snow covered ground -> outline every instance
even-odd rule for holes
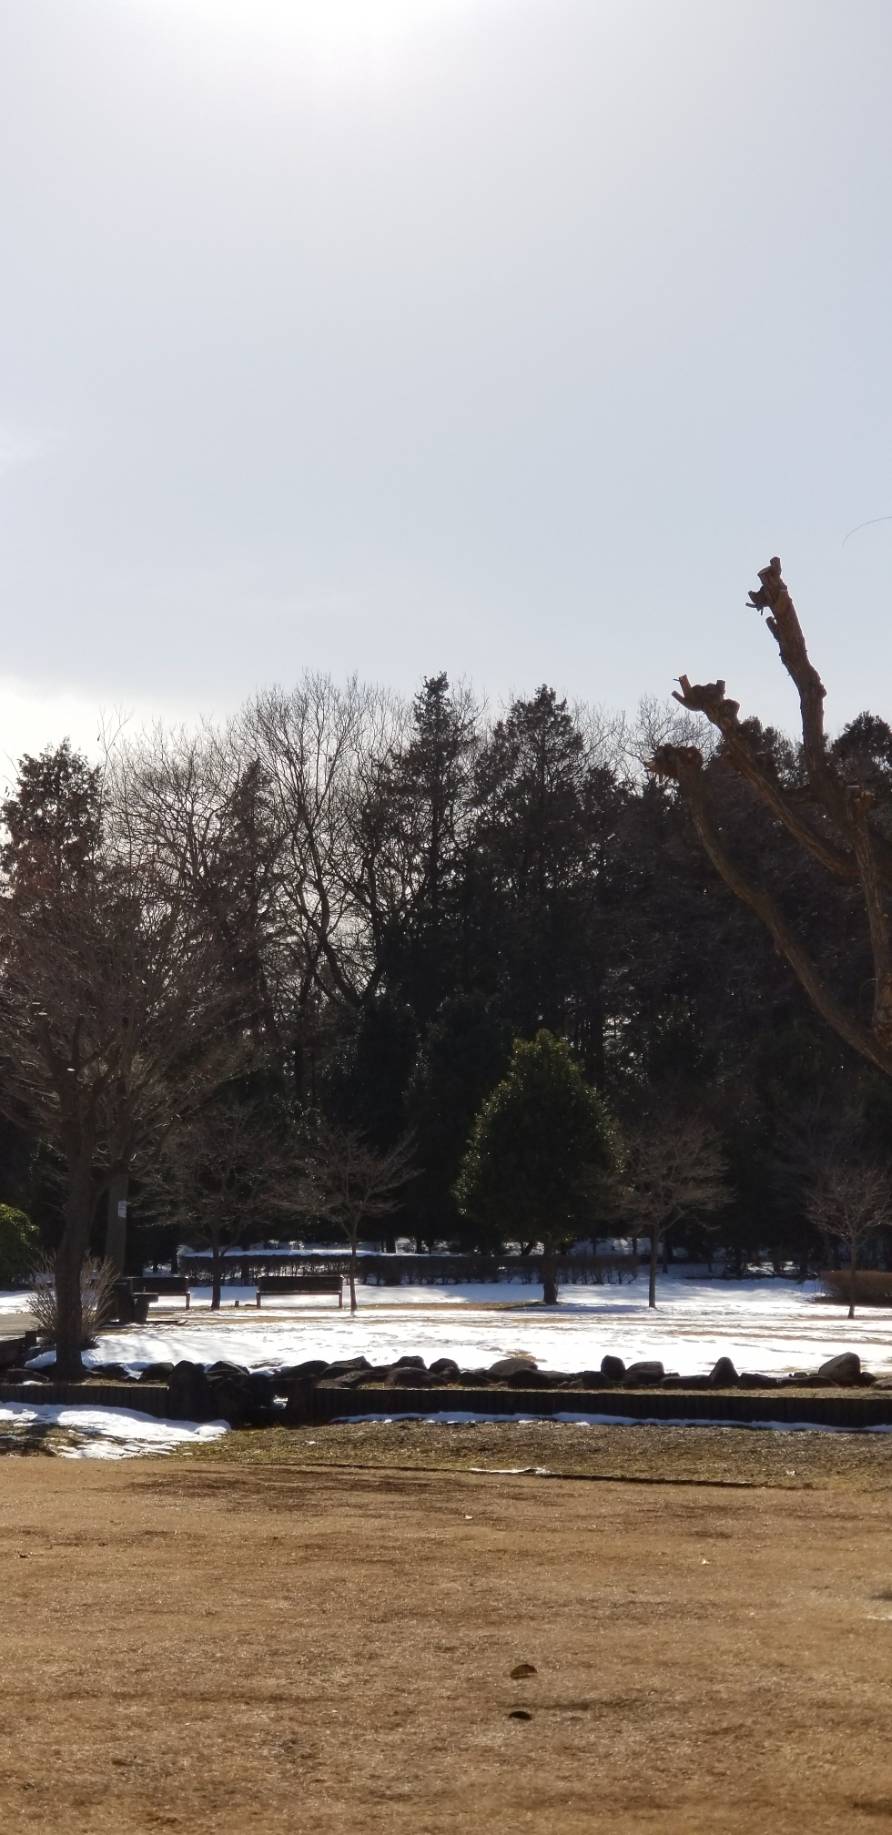
[[[242,1290],[245,1303],[235,1310],[230,1301],[240,1290],[226,1289],[227,1305],[215,1316],[200,1302],[188,1313],[165,1302],[153,1309],[146,1327],[107,1331],[89,1357],[91,1363],[119,1362],[137,1371],[148,1363],[187,1359],[208,1364],[220,1358],[252,1368],[268,1368],[321,1356],[330,1360],[363,1353],[374,1363],[385,1363],[405,1354],[454,1357],[463,1367],[479,1367],[511,1352],[530,1351],[541,1367],[574,1371],[597,1367],[606,1351],[630,1360],[660,1358],[667,1370],[686,1375],[707,1371],[720,1355],[730,1355],[738,1368],[778,1374],[810,1368],[839,1351],[855,1349],[873,1371],[892,1371],[892,1312],[868,1311],[848,1322],[843,1307],[816,1302],[817,1285],[770,1279],[742,1281],[690,1280],[676,1274],[661,1282],[656,1312],[648,1310],[645,1278],[624,1286],[566,1288],[557,1307],[548,1310],[535,1302],[536,1289],[516,1285],[402,1289],[362,1288],[356,1318],[327,1302],[300,1300],[255,1308],[252,1289]]]
[[[55,1404],[29,1403],[0,1403],[0,1438],[35,1438],[35,1430],[43,1430],[54,1453],[67,1458],[119,1458],[166,1454],[181,1445],[216,1440],[229,1430],[225,1422],[202,1424],[162,1420],[130,1409],[74,1407]]]

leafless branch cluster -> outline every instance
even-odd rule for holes
[[[835,988],[766,884],[754,877],[725,843],[713,788],[699,746],[673,740],[656,746],[649,767],[656,775],[675,780],[686,801],[704,849],[730,890],[760,918],[818,1012],[859,1054],[888,1075],[892,1070],[892,935],[888,900],[892,887],[892,843],[875,818],[875,795],[869,785],[848,780],[830,755],[824,725],[825,688],[809,656],[796,610],[775,556],[759,574],[760,586],[749,594],[749,604],[762,613],[799,698],[803,785],[786,784],[751,726],[739,719],[739,704],[727,695],[724,680],[695,685],[683,674],[675,698],[687,712],[705,716],[720,739],[720,759],[750,786],[762,805],[795,843],[835,881],[860,891],[873,961],[873,1005],[867,1021]]]

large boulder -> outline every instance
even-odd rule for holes
[[[172,1418],[184,1420],[207,1421],[214,1418],[214,1405],[204,1367],[187,1360],[182,1360],[175,1365],[169,1380],[169,1407]]]
[[[833,1356],[819,1366],[818,1375],[840,1385],[849,1385],[859,1383],[862,1374],[859,1354],[850,1351]]]
[[[385,1386],[398,1387],[410,1389],[436,1386],[438,1378],[429,1371],[422,1364],[420,1368],[415,1366],[394,1366],[384,1380]]]
[[[280,1384],[286,1387],[295,1379],[315,1379],[327,1373],[329,1365],[326,1359],[308,1359],[298,1364],[282,1367],[277,1373]]]
[[[429,1366],[431,1373],[441,1379],[453,1380],[459,1377],[460,1373],[459,1367],[455,1360],[447,1357],[435,1359]]]
[[[352,1371],[367,1370],[371,1368],[370,1361],[363,1355],[351,1358],[335,1360],[328,1365],[327,1375],[332,1376],[345,1374]]]
[[[737,1369],[729,1356],[721,1356],[714,1365],[710,1373],[710,1382],[717,1387],[725,1387],[736,1386],[738,1379]]]
[[[207,1373],[208,1388],[212,1401],[214,1416],[228,1421],[231,1426],[265,1426],[272,1421],[274,1412],[273,1403],[275,1381],[271,1374],[264,1372],[250,1372],[227,1366],[214,1366]]]
[[[626,1373],[626,1367],[622,1358],[613,1354],[607,1354],[602,1358],[601,1367],[601,1374],[610,1382],[617,1382],[622,1381]]]
[[[541,1371],[534,1367],[526,1366],[500,1379],[513,1389],[524,1391],[552,1389],[564,1387],[568,1379],[564,1372]]]
[[[489,1375],[495,1378],[505,1378],[537,1370],[536,1359],[529,1354],[520,1353],[503,1357],[492,1363],[489,1367]]]
[[[397,1369],[420,1369],[425,1370],[427,1367],[424,1358],[418,1355],[402,1355],[394,1361],[392,1368]]]
[[[175,1366],[169,1362],[159,1362],[146,1365],[140,1372],[137,1380],[141,1383],[169,1383]]]
[[[657,1360],[641,1360],[634,1363],[627,1368],[625,1378],[626,1384],[631,1386],[640,1385],[648,1386],[662,1383],[665,1373],[663,1363]]]

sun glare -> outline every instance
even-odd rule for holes
[[[206,51],[242,48],[246,55],[266,52],[301,57],[333,75],[397,60],[431,30],[468,10],[473,0],[161,0],[154,5],[179,30],[187,29],[190,39],[200,32]]]

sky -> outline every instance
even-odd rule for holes
[[[469,678],[495,703],[541,684],[613,708],[669,693],[675,677],[724,678],[743,709],[790,729],[797,708],[766,628],[744,602],[760,566],[778,552],[826,686],[833,729],[867,705],[892,718],[892,300],[892,11],[887,0],[92,0],[13,0],[0,10],[0,174],[4,277],[0,300],[0,763],[64,736],[91,747],[104,720],[222,716],[261,685],[290,683],[306,668],[365,677],[411,693],[426,673]]]

